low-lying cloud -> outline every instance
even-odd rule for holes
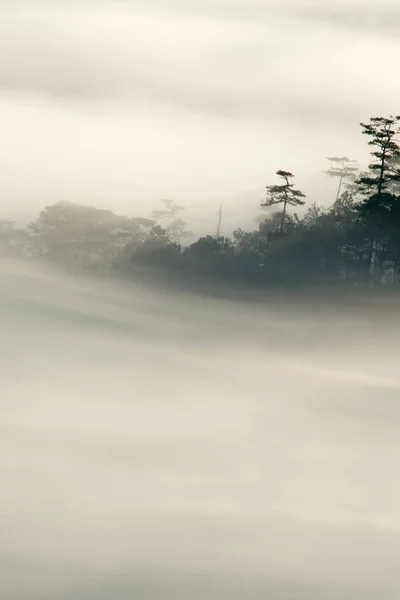
[[[41,599],[147,598],[275,598],[372,600],[378,596],[393,600],[398,598],[399,511],[400,489],[393,474],[398,470],[399,375],[392,347],[399,334],[388,301],[375,306],[336,299],[335,305],[317,299],[266,297],[259,303],[198,297],[134,285],[67,277],[35,265],[1,263],[1,321],[4,357],[0,366],[2,432],[0,521],[1,591],[8,600]]]

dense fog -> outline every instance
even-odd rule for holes
[[[61,274],[44,265],[9,260],[0,263],[0,313],[3,348],[1,363],[0,544],[1,596],[8,600],[197,599],[272,598],[279,600],[397,600],[400,593],[398,571],[400,512],[399,376],[396,352],[399,328],[393,301],[388,297],[361,299],[354,297],[271,293],[249,299],[221,299],[117,281]]]

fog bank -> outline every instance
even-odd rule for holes
[[[43,267],[2,261],[0,268],[0,314],[3,345],[0,379],[1,390],[0,517],[1,596],[8,600],[131,599],[217,599],[274,597],[279,600],[398,599],[400,590],[397,562],[400,549],[400,487],[396,479],[400,460],[399,405],[400,378],[394,356],[399,332],[389,306],[347,307],[282,298],[254,304],[162,292],[142,286],[64,276]]]

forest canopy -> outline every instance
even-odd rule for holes
[[[400,256],[400,116],[372,117],[368,123],[361,123],[361,130],[371,149],[371,164],[362,172],[355,161],[345,156],[327,158],[329,168],[324,172],[338,181],[334,200],[329,209],[322,208],[327,198],[321,198],[322,203],[311,203],[300,217],[297,209],[305,204],[307,191],[296,188],[294,173],[280,168],[267,184],[265,198],[259,206],[269,209],[252,232],[237,228],[230,237],[220,236],[220,229],[190,243],[186,242],[192,235],[184,218],[184,207],[169,199],[161,201],[160,207],[153,210],[149,218],[120,216],[110,211],[67,202],[57,203],[45,207],[34,222],[21,229],[9,221],[0,221],[0,249],[3,256],[21,256],[46,260],[65,266],[107,271],[114,270],[129,276],[139,267],[183,278],[195,278],[234,282],[247,285],[270,286],[275,284],[372,283],[379,285],[396,285],[399,280]]]

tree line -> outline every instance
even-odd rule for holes
[[[377,285],[394,285],[399,283],[400,252],[400,116],[372,117],[368,123],[361,123],[361,130],[371,148],[371,163],[364,172],[360,170],[356,162],[346,157],[328,157],[327,175],[337,179],[338,185],[332,205],[326,210],[314,202],[300,217],[295,210],[305,204],[306,195],[295,186],[293,173],[282,169],[277,171],[275,182],[266,186],[266,197],[260,204],[261,215],[254,231],[236,229],[230,238],[220,235],[206,235],[189,244],[184,241],[192,236],[182,216],[184,208],[171,200],[162,201],[161,208],[154,210],[150,218],[131,218],[117,215],[108,210],[62,202],[45,207],[36,220],[21,230],[8,221],[0,221],[0,249],[3,255],[17,254],[40,258],[64,265],[117,271],[131,277],[141,268],[169,276],[254,285],[340,283],[371,283]]]

